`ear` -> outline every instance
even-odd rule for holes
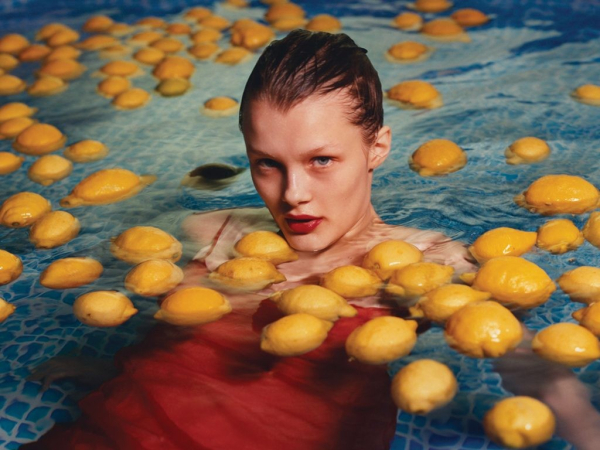
[[[389,154],[391,147],[392,132],[389,126],[383,126],[379,130],[375,141],[369,149],[369,171],[372,171],[383,163]]]

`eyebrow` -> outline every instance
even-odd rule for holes
[[[301,157],[311,157],[315,155],[321,154],[325,150],[330,150],[335,149],[335,146],[324,145],[305,151],[300,154]],[[257,156],[261,156],[271,158],[274,157],[268,153],[264,152],[260,150],[249,147],[247,147],[247,152],[253,154]]]

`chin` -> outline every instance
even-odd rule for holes
[[[285,235],[286,240],[292,249],[299,252],[317,252],[326,249],[333,243],[316,237],[315,236],[307,235]]]

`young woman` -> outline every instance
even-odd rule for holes
[[[321,347],[300,357],[278,358],[259,350],[260,330],[281,316],[270,300],[265,300],[268,290],[252,295],[230,296],[234,311],[216,322],[197,327],[180,328],[164,325],[156,327],[141,344],[121,351],[117,359],[121,373],[79,403],[84,415],[74,425],[56,427],[31,448],[110,449],[187,449],[387,450],[395,431],[396,409],[390,399],[387,369],[349,361],[344,349],[345,339],[354,328],[372,318],[394,312],[376,298],[354,300],[359,315],[337,321]],[[280,290],[304,283],[317,283],[321,275],[340,265],[360,264],[366,252],[376,244],[389,239],[408,240],[423,251],[427,260],[454,265],[458,272],[473,269],[463,246],[438,233],[387,225],[380,220],[371,203],[371,184],[374,170],[385,161],[391,147],[391,130],[383,124],[382,91],[379,79],[364,50],[345,35],[296,31],[265,49],[249,79],[242,99],[240,122],[254,183],[267,209],[226,210],[190,216],[185,225],[186,230],[203,248],[186,269],[185,285],[201,284],[206,274],[231,257],[233,245],[242,236],[256,229],[279,231],[300,258],[277,267],[289,280],[272,288]]]

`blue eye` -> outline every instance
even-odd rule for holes
[[[314,161],[317,166],[326,166],[330,164],[332,160],[330,157],[318,157],[314,158]]]

